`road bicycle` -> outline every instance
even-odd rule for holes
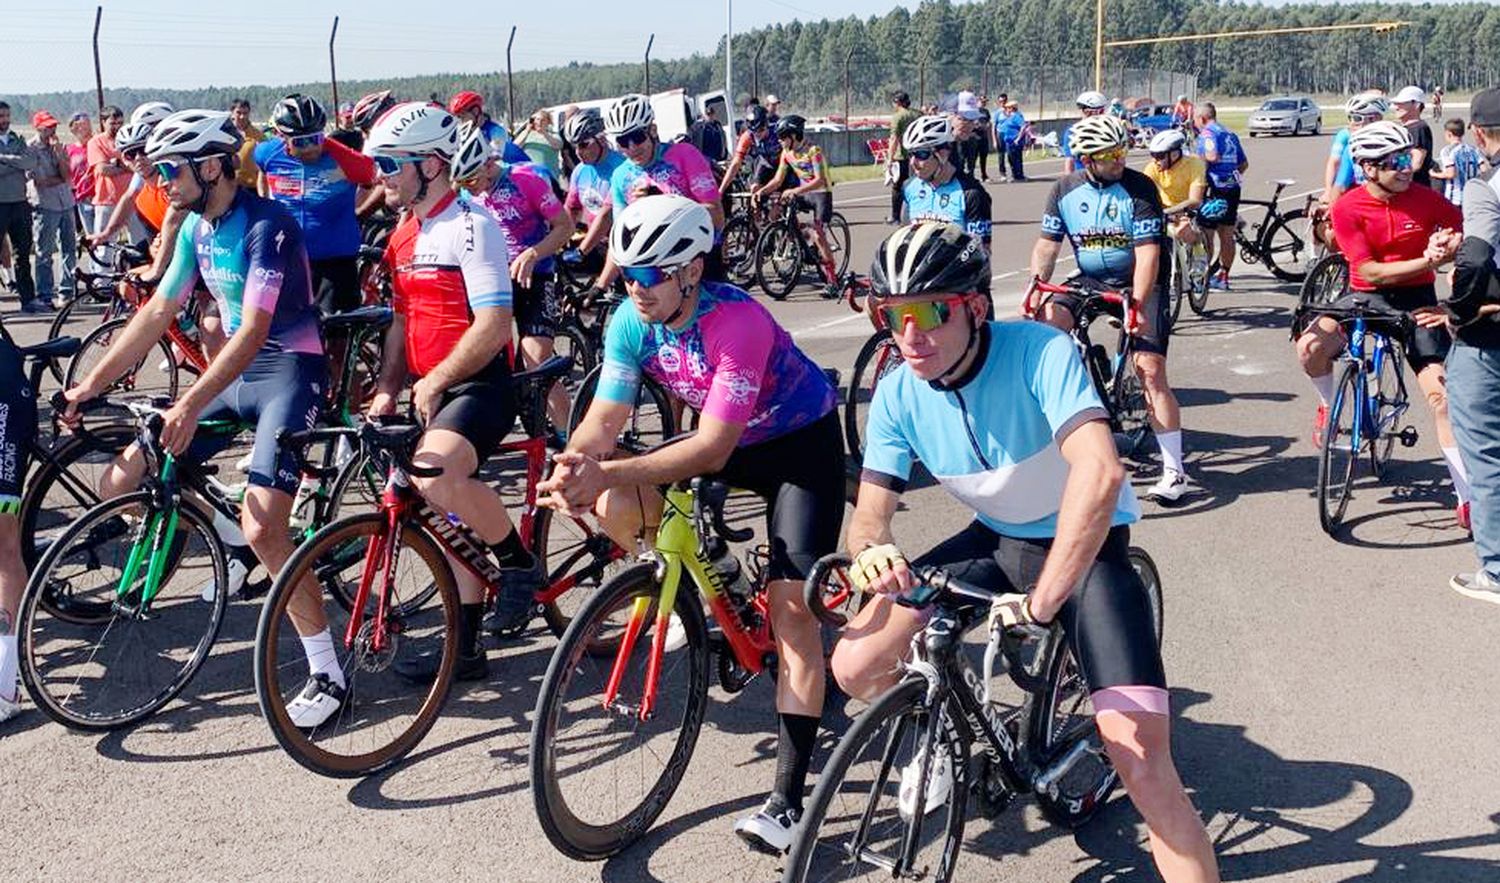
[[[1315,306],[1332,303],[1349,293],[1350,277],[1348,263],[1341,253],[1332,252],[1319,259],[1313,266],[1304,280],[1299,291],[1299,314],[1306,314],[1307,309]]]
[[[1310,209],[1312,201],[1308,200],[1308,205],[1282,212],[1278,203],[1284,190],[1297,182],[1293,179],[1279,179],[1272,182],[1276,188],[1269,199],[1240,198],[1241,215],[1236,219],[1234,233],[1238,257],[1247,264],[1263,264],[1279,281],[1302,282],[1310,267],[1322,253],[1320,244],[1314,233],[1316,222]],[[1203,278],[1201,286],[1191,289],[1189,302],[1195,313],[1202,315],[1206,313],[1209,284],[1218,266],[1215,262]],[[1265,208],[1265,214],[1251,226],[1243,215],[1243,209],[1251,206]],[[1217,239],[1215,230],[1203,230],[1206,247],[1212,257]]]
[[[863,461],[863,430],[868,418],[868,410],[878,383],[894,372],[904,361],[889,329],[882,324],[877,311],[868,310],[873,330],[856,356],[844,393],[842,418],[847,454],[857,464]],[[842,282],[843,294],[851,310],[861,312],[871,296],[871,279],[850,273],[845,275]]]
[[[530,742],[532,796],[543,833],[560,852],[577,860],[600,860],[619,853],[646,834],[673,796],[690,763],[704,718],[711,676],[727,693],[738,693],[756,676],[776,673],[776,659],[767,599],[769,548],[761,545],[748,556],[748,574],[726,544],[749,541],[752,530],[730,528],[723,517],[728,488],[719,480],[697,478],[668,487],[654,547],[598,588],[573,619],[549,662],[535,710]]]
[[[937,566],[916,569],[917,588],[893,600],[907,607],[933,610],[925,629],[913,637],[903,680],[871,703],[846,731],[819,776],[784,865],[783,883],[831,880],[953,880],[971,800],[980,815],[995,819],[1017,795],[1032,793],[1047,820],[1070,829],[1083,825],[1097,813],[1119,780],[1095,729],[1089,687],[1059,626],[1005,629],[988,615],[995,593],[955,578]],[[822,559],[809,575],[805,593],[810,610],[828,627],[842,629],[848,617],[825,606],[854,590],[847,574],[850,557],[838,554]],[[1146,551],[1132,547],[1128,556],[1147,594],[1160,647],[1164,611],[1159,571]],[[925,807],[929,783],[943,757],[951,764],[952,788],[944,806]],[[1007,675],[1026,695],[1019,705],[1008,707],[991,694],[998,675]],[[969,656],[978,649],[964,639],[981,634],[986,638],[980,669]]]
[[[1195,315],[1205,314],[1209,279],[1210,253],[1208,245],[1211,241],[1212,232],[1198,225],[1195,214],[1190,211],[1184,213],[1189,217],[1188,221],[1196,235],[1193,242],[1187,242],[1176,237],[1171,238],[1172,275],[1169,290],[1170,299],[1169,314],[1170,321],[1174,326],[1180,315],[1183,302],[1187,301]]]
[[[69,336],[82,340],[89,332],[104,322],[131,311],[132,307],[125,303],[119,290],[119,284],[124,281],[132,270],[149,261],[150,257],[145,248],[119,243],[104,243],[87,249],[86,253],[99,270],[91,272],[80,267],[74,269],[75,284],[73,296],[60,306],[54,316],[47,335],[48,340]],[[47,367],[57,383],[63,383],[66,359],[52,359]]]
[[[1378,478],[1383,475],[1396,441],[1409,449],[1419,441],[1415,426],[1401,424],[1410,406],[1403,372],[1404,344],[1413,326],[1410,318],[1357,297],[1347,306],[1316,306],[1316,313],[1337,319],[1349,343],[1337,361],[1335,394],[1329,404],[1322,436],[1316,491],[1321,527],[1331,536],[1343,520],[1360,459],[1368,457],[1371,472]]]
[[[786,210],[785,205],[778,200],[753,200],[749,190],[733,190],[725,198],[726,221],[720,237],[722,261],[728,281],[747,290],[758,282],[756,270],[757,259],[756,248],[764,229],[781,220]],[[753,177],[742,176],[752,185]]]
[[[488,601],[498,592],[503,577],[487,546],[458,518],[430,506],[409,481],[414,477],[435,477],[441,470],[412,463],[424,427],[402,418],[386,418],[363,426],[316,429],[285,438],[293,450],[342,438],[357,441],[362,455],[386,477],[377,508],[332,521],[305,540],[280,571],[265,601],[256,632],[253,673],[261,710],[279,744],[297,763],[314,772],[331,777],[359,777],[391,767],[413,750],[437,720],[450,690],[458,649],[459,598],[454,566],[460,566],[484,585]],[[534,369],[514,376],[525,438],[501,444],[497,457],[522,460],[523,506],[518,528],[524,545],[546,566],[549,585],[535,596],[535,611],[555,634],[562,634],[570,620],[561,598],[575,588],[596,586],[624,551],[579,519],[561,519],[536,506],[538,484],[547,463],[546,391],[569,372],[568,360],[556,356]],[[349,698],[335,715],[316,728],[302,729],[294,725],[286,707],[302,690],[308,672],[305,654],[295,623],[298,596],[311,585],[337,603],[324,606],[339,652]],[[440,654],[436,676],[430,684],[413,684],[392,670],[398,654],[424,647]]]
[[[1108,411],[1117,450],[1122,457],[1139,457],[1150,450],[1153,433],[1146,396],[1132,359],[1137,347],[1136,338],[1125,329],[1138,319],[1136,305],[1127,290],[1104,289],[1081,277],[1059,285],[1033,278],[1023,299],[1023,309],[1028,317],[1035,318],[1041,314],[1043,305],[1058,295],[1066,295],[1075,302],[1074,320],[1070,335],[1081,356],[1096,391]],[[1112,355],[1104,345],[1091,340],[1090,328],[1100,319],[1119,330],[1117,345]]]
[[[762,229],[755,247],[755,272],[757,283],[775,300],[784,300],[802,279],[806,271],[813,271],[821,280],[823,261],[815,241],[812,222],[804,223],[799,218],[800,212],[812,210],[805,200],[799,198],[783,214],[781,218]],[[823,224],[825,239],[832,254],[835,277],[841,277],[847,271],[850,258],[851,239],[848,223],[840,213],[835,210],[830,221]],[[843,293],[838,285],[824,286],[833,298]]]

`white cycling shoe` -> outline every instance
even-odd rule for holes
[[[940,743],[930,766],[923,804],[924,816],[946,804],[950,797],[953,785],[952,758],[945,744]],[[923,749],[903,768],[898,798],[898,811],[904,821],[910,822],[915,812],[921,768],[926,753]]]
[[[734,830],[750,847],[758,851],[775,855],[786,854],[794,840],[801,813],[795,809],[789,808],[775,809],[769,801],[756,812],[735,822]]]
[[[324,724],[344,705],[347,695],[347,689],[333,682],[329,675],[321,672],[310,677],[296,697],[286,705],[286,712],[293,725],[301,729],[313,729]]]
[[[227,579],[228,597],[232,599],[238,597],[244,587],[250,571],[248,567],[235,556],[231,554],[227,565],[228,581]],[[207,603],[213,603],[215,599],[215,583],[211,580],[205,584],[200,593],[201,600]]]
[[[1164,502],[1178,502],[1189,490],[1189,479],[1186,473],[1168,469],[1164,469],[1159,481],[1145,492],[1146,498]]]

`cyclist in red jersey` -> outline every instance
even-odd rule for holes
[[[377,165],[387,204],[406,211],[391,236],[384,259],[392,278],[395,318],[387,334],[377,392],[369,408],[371,415],[393,414],[398,395],[408,375],[416,377],[411,398],[416,417],[428,427],[413,459],[416,464],[443,469],[435,479],[412,476],[412,484],[440,511],[454,513],[491,547],[506,577],[495,611],[507,622],[524,625],[534,609],[533,594],[542,581],[539,564],[525,548],[497,493],[475,477],[476,470],[509,432],[515,419],[507,346],[511,339],[512,293],[504,235],[492,217],[458,198],[450,183],[449,165],[458,148],[456,120],[442,107],[410,101],[392,108],[372,128],[365,149]],[[475,681],[487,676],[487,662],[480,637],[484,587],[464,568],[455,566],[462,606],[456,678]],[[395,671],[413,680],[432,680],[441,655],[427,652],[397,660]]]
[[[1350,137],[1350,154],[1366,176],[1365,184],[1345,192],[1329,210],[1334,232],[1350,267],[1350,297],[1381,301],[1393,311],[1412,313],[1419,325],[1405,342],[1406,356],[1433,415],[1440,445],[1455,488],[1460,523],[1467,521],[1468,483],[1448,418],[1444,362],[1452,342],[1435,291],[1436,267],[1446,261],[1428,253],[1429,239],[1435,231],[1462,229],[1462,212],[1430,187],[1413,187],[1412,141],[1406,127],[1394,121],[1378,121],[1362,127]],[[1333,363],[1346,344],[1337,322],[1326,316],[1317,318],[1296,341],[1300,363],[1316,389],[1320,402],[1315,416],[1314,443],[1319,446],[1334,388]]]

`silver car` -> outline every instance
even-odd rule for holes
[[[1266,134],[1320,134],[1322,122],[1320,107],[1311,99],[1304,96],[1287,96],[1269,99],[1251,114],[1248,121],[1248,131],[1251,136]]]

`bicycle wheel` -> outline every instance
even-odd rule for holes
[[[1304,209],[1298,208],[1286,212],[1269,220],[1261,236],[1259,248],[1264,264],[1280,280],[1290,282],[1300,282],[1305,279],[1314,257],[1315,243],[1312,233],[1310,219],[1306,219]]]
[[[919,820],[907,821],[900,812],[899,793],[904,771],[918,760],[922,746],[939,733],[932,733],[933,715],[925,700],[926,682],[921,679],[905,680],[873,702],[844,734],[819,776],[786,860],[782,883],[811,883],[823,881],[912,879],[950,881],[961,847],[967,800],[967,775],[956,781],[945,806],[923,814]],[[910,868],[902,873],[902,845],[915,821],[915,853]],[[960,743],[949,743],[955,771],[968,767],[967,749]]]
[[[1044,652],[1048,654],[1044,667],[1046,688],[1031,699],[1028,720],[1028,742],[1040,768],[1047,769],[1083,740],[1091,743],[1087,752],[1049,789],[1039,789],[1035,794],[1039,808],[1047,819],[1058,826],[1070,829],[1080,827],[1095,815],[1117,783],[1118,776],[1105,753],[1096,728],[1089,687],[1065,637],[1057,632]]]
[[[1116,425],[1115,441],[1121,457],[1133,457],[1145,450],[1153,433],[1143,385],[1130,359],[1130,353],[1118,355],[1110,383],[1108,405]]]
[[[551,601],[542,605],[542,616],[549,630],[560,639],[581,608],[603,583],[628,566],[630,560],[606,534],[590,531],[582,520],[560,516],[548,509],[538,509],[533,526],[532,552],[541,556],[547,570],[549,591],[561,588],[561,594]],[[591,648],[594,653],[611,652],[618,642],[610,641]]]
[[[103,392],[145,396],[165,396],[175,401],[178,391],[178,365],[168,341],[164,338],[155,343],[132,369],[128,370]],[[116,335],[129,321],[129,317],[121,317],[98,326],[84,338],[79,350],[70,361],[66,369],[63,383],[65,388],[74,387],[104,357]]]
[[[721,244],[723,263],[728,281],[742,288],[747,288],[756,281],[755,264],[757,232],[752,220],[743,214],[729,217],[722,232]]]
[[[849,225],[846,219],[839,212],[833,212],[830,222],[826,225],[826,238],[836,266],[836,277],[841,279],[847,271],[851,258],[852,239]]]
[[[33,458],[37,463],[35,470],[27,480],[19,514],[22,558],[30,572],[53,542],[87,510],[101,502],[99,488],[103,474],[121,451],[135,440],[136,434],[133,426],[117,425],[100,427],[91,432],[91,437],[76,436],[64,437],[56,447],[42,453],[34,453]]]
[[[620,446],[627,450],[641,450],[663,442],[677,434],[677,422],[672,402],[664,388],[651,378],[643,376],[636,398],[636,403],[621,433]],[[604,366],[596,366],[584,379],[574,399],[568,425],[569,433],[579,425],[586,413],[595,393]]]
[[[141,491],[112,499],[89,510],[49,547],[29,581],[21,603],[18,629],[23,682],[37,707],[54,720],[71,728],[94,731],[118,728],[142,720],[170,702],[202,666],[216,639],[227,603],[227,560],[209,518],[190,506],[179,506],[172,536],[155,556],[149,555],[150,538],[142,530],[164,514],[152,505],[152,493]],[[64,596],[110,610],[107,616],[82,623],[54,615],[45,601],[50,596]],[[119,591],[138,541],[149,551],[125,592]],[[160,591],[140,609],[149,572],[160,567]],[[206,582],[215,586],[212,603],[200,598]]]
[[[1331,303],[1347,293],[1349,282],[1349,270],[1347,262],[1341,254],[1332,253],[1319,260],[1307,274],[1300,289],[1299,298],[1299,309],[1313,308]]]
[[[901,365],[902,358],[898,347],[887,330],[876,331],[865,343],[856,358],[845,392],[843,417],[845,438],[849,457],[857,464],[862,462],[863,450],[862,434],[876,385]]]
[[[1342,519],[1348,504],[1359,452],[1356,446],[1355,435],[1356,428],[1363,432],[1365,428],[1360,425],[1359,412],[1363,406],[1359,367],[1351,362],[1343,365],[1333,399],[1328,408],[1319,461],[1317,492],[1320,523],[1325,532],[1332,534]]]
[[[674,607],[686,635],[684,646],[663,654],[653,713],[643,721],[639,713],[654,630],[665,627],[666,618],[655,609],[660,590],[652,561],[627,567],[593,594],[570,624],[549,662],[535,711],[530,743],[530,770],[536,815],[547,838],[560,852],[576,860],[600,860],[616,854],[643,836],[670,801],[690,761],[705,713],[709,672],[708,638],[701,607],[690,580],[683,578]],[[618,639],[633,628],[639,634],[627,657],[594,655],[593,647]],[[614,669],[621,671],[618,695],[607,708],[602,700]]]
[[[768,227],[762,232],[756,247],[756,280],[766,293],[776,300],[784,300],[800,280],[804,258],[800,233],[783,223]]]
[[[82,340],[90,331],[99,326],[109,307],[110,293],[106,291],[96,293],[92,288],[85,288],[58,310],[50,326],[47,339],[51,340],[66,336],[73,336]],[[63,383],[66,365],[63,359],[57,358],[48,359],[48,372],[55,382]]]
[[[1375,377],[1375,387],[1369,401],[1370,427],[1370,459],[1372,470],[1376,477],[1383,477],[1396,441],[1401,435],[1400,421],[1408,407],[1408,398],[1402,374],[1405,356],[1401,344],[1393,340],[1387,340]]]
[[[1209,284],[1213,274],[1214,266],[1211,259],[1205,261],[1204,268],[1201,274],[1195,274],[1191,285],[1186,292],[1189,306],[1195,315],[1202,316],[1207,315],[1207,305],[1210,288]],[[1203,236],[1212,235],[1212,231],[1204,231]]]
[[[1189,272],[1189,258],[1186,251],[1187,247],[1179,241],[1173,240],[1172,258],[1173,262],[1171,283],[1168,289],[1169,301],[1168,324],[1173,328],[1180,315],[1183,302],[1186,298],[1186,292],[1191,283]]]
[[[575,319],[566,321],[558,328],[553,338],[555,355],[569,357],[572,361],[572,366],[566,375],[559,378],[550,389],[561,388],[556,405],[562,412],[554,417],[552,408],[548,407],[548,430],[556,433],[556,440],[561,443],[566,441],[568,426],[555,424],[567,424],[571,411],[571,406],[588,374],[597,366],[600,354],[596,351],[587,334]],[[567,409],[561,408],[561,398],[566,395]],[[543,397],[542,402],[551,404],[550,397]]]
[[[261,711],[278,743],[297,763],[314,772],[336,778],[357,777],[377,772],[398,762],[418,744],[438,718],[448,694],[457,653],[460,604],[454,576],[439,546],[424,530],[411,526],[388,538],[383,512],[350,516],[328,525],[299,547],[278,574],[259,617],[254,652],[254,678]],[[380,556],[390,540],[396,542],[385,630],[376,628],[375,615],[382,584],[380,567],[373,569],[369,598],[352,642],[347,640],[352,612],[343,606],[323,604],[347,686],[347,699],[334,715],[317,728],[301,729],[292,722],[286,705],[302,691],[310,666],[294,621],[293,603],[308,596],[298,586],[311,585],[337,596],[353,597],[366,565],[366,557],[346,554],[352,544]],[[429,684],[417,684],[398,676],[392,665],[397,656],[422,649],[442,654],[436,678]],[[430,602],[417,609],[407,597],[429,592]]]
[[[1158,649],[1161,645],[1164,627],[1164,606],[1160,573],[1154,561],[1144,549],[1133,546],[1128,549],[1128,559],[1132,568],[1140,578],[1147,595],[1152,614],[1152,618]]]

